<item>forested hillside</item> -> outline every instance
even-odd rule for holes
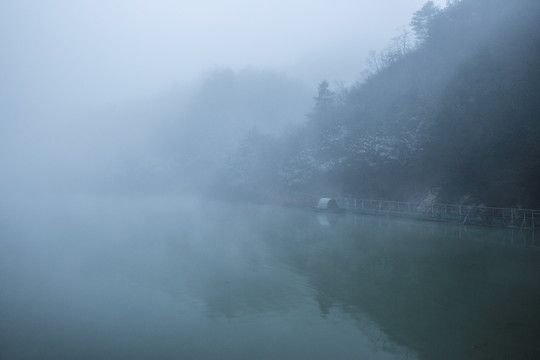
[[[464,0],[450,2],[442,9],[429,2],[416,12],[411,20],[412,33],[403,30],[385,50],[370,55],[370,67],[356,84],[335,90],[326,80],[320,83],[313,109],[304,125],[282,136],[272,136],[253,131],[246,136],[237,151],[221,168],[215,182],[214,189],[253,199],[269,199],[296,192],[339,195],[394,200],[419,200],[430,192],[437,196],[437,202],[483,204],[490,206],[515,206],[540,208],[540,21],[540,3],[536,0]]]

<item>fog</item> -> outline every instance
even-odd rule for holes
[[[220,109],[215,111],[203,105],[200,112],[194,113],[200,88],[211,86],[214,74],[229,71],[240,73],[247,71],[268,73],[250,80],[250,89],[268,87],[269,72],[275,72],[274,85],[293,91],[286,94],[291,100],[286,104],[269,96],[280,96],[278,88],[263,96],[267,98],[248,105],[249,99],[233,104],[236,108],[224,117],[245,116],[234,127],[230,122],[218,128],[222,139],[227,138],[225,152],[248,130],[254,128],[275,133],[291,124],[302,123],[310,110],[317,83],[325,79],[337,83],[349,83],[356,80],[362,71],[369,51],[384,47],[399,27],[407,24],[412,14],[424,1],[386,1],[288,2],[214,1],[180,2],[163,0],[150,2],[144,1],[3,1],[0,5],[0,45],[3,50],[0,59],[0,102],[1,160],[4,168],[2,183],[12,186],[49,187],[53,184],[79,186],[82,181],[98,180],[132,159],[166,157],[156,146],[160,136],[175,127],[179,141],[192,126],[188,118],[220,123]],[[258,115],[264,115],[264,106],[274,103],[279,113],[264,118],[242,108],[254,108],[265,102]]]
[[[61,0],[0,0],[0,359],[120,358],[141,359],[422,359],[531,358],[538,354],[540,283],[540,259],[538,235],[540,199],[540,129],[538,125],[540,84],[540,7],[536,0],[383,0],[287,1]]]
[[[422,5],[422,0],[400,2],[392,1],[371,2],[342,0],[333,2],[317,1],[275,2],[271,4],[238,0],[226,3],[210,0],[187,2],[161,0],[152,2],[142,1],[85,1],[74,3],[67,1],[4,1],[0,4],[3,87],[7,87],[13,99],[30,100],[35,104],[58,106],[61,98],[65,106],[80,105],[90,106],[136,98],[163,91],[176,82],[183,83],[198,79],[204,71],[223,66],[239,69],[252,66],[290,72],[305,79],[318,82],[322,78],[346,80],[358,73],[368,51],[384,45],[394,34],[396,28],[407,24],[412,13]]]

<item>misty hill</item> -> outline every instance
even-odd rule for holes
[[[114,129],[122,133],[109,135],[110,141],[94,151],[93,157],[100,148],[110,156],[103,155],[109,165],[99,182],[98,187],[107,191],[143,191],[200,190],[213,179],[218,168],[224,164],[247,133],[254,132],[273,136],[303,122],[311,103],[311,95],[302,83],[284,74],[271,71],[248,69],[237,71],[224,69],[211,72],[200,81],[190,86],[177,86],[149,101],[117,111],[105,111],[104,115],[93,114],[89,120],[94,130],[100,132],[114,123]],[[96,118],[100,118],[101,125],[96,125]]]
[[[451,2],[443,10],[429,2],[415,13],[411,21],[415,39],[405,31],[383,52],[373,55],[363,80],[348,88],[333,90],[327,81],[320,84],[314,107],[306,124],[294,133],[275,138],[251,133],[245,138],[235,157],[223,169],[218,182],[220,187],[253,198],[267,198],[275,194],[292,191],[397,200],[419,200],[429,192],[436,194],[439,202],[483,204],[493,206],[540,207],[540,36],[540,3],[533,0],[506,1],[498,0],[465,0]]]

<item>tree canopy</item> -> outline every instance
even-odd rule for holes
[[[332,89],[328,80],[320,83],[312,112],[303,126],[273,142],[246,140],[259,149],[258,160],[241,171],[264,174],[248,187],[253,197],[258,193],[297,191],[334,193],[360,197],[399,200],[412,200],[428,192],[435,192],[440,202],[463,202],[502,206],[540,207],[540,89],[540,3],[532,0],[505,1],[499,0],[464,0],[450,2],[442,10],[430,0],[412,16],[410,25],[415,34],[417,45],[404,47],[398,52],[387,51],[385,56],[373,57],[374,64],[368,76],[348,88]]]

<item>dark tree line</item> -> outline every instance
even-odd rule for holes
[[[329,193],[360,197],[399,200],[412,200],[430,191],[438,194],[438,202],[465,202],[498,206],[540,207],[540,22],[540,3],[534,0],[463,0],[450,2],[443,10],[428,2],[414,14],[410,24],[415,34],[415,42],[410,42],[410,35],[403,31],[384,52],[371,56],[376,63],[356,85],[335,90],[325,81],[320,84],[313,109],[304,125],[280,137],[249,133],[235,155],[222,167],[215,186],[254,199],[268,199],[292,192]]]

